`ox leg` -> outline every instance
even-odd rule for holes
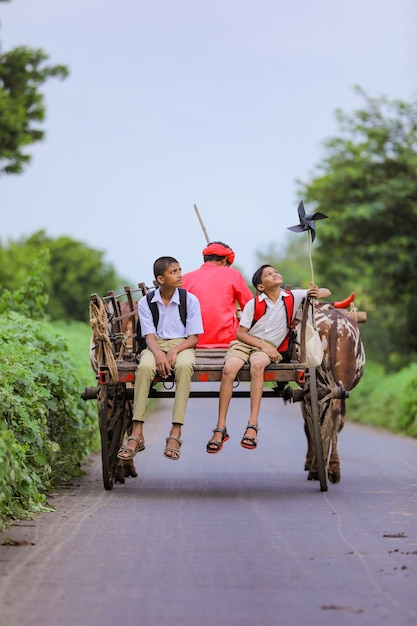
[[[311,435],[310,428],[308,424],[308,419],[311,423],[311,415],[308,417],[305,410],[305,407],[303,407],[304,425],[304,431],[306,435],[307,441],[307,451],[304,466],[304,470],[308,473],[307,480],[319,480],[319,473],[317,465],[317,461],[315,452],[314,447],[314,443]]]
[[[306,436],[307,444],[307,450],[305,459],[304,470],[308,472],[307,480],[319,480],[317,465],[315,461],[314,447],[308,424],[308,419],[304,403],[301,404],[302,412],[304,420],[304,431]]]
[[[310,435],[305,413],[304,411],[304,407],[302,407],[303,411],[304,423],[304,431],[306,436],[307,444],[307,450],[305,460],[304,470],[308,472],[311,468],[313,462],[314,452],[312,441]]]
[[[125,484],[125,478],[130,477],[137,477],[137,472],[134,464],[133,459],[128,459],[124,460],[118,459],[115,471],[115,482],[120,482],[118,483]]]
[[[338,434],[342,429],[344,425],[345,405],[345,401],[336,400],[334,401],[333,420],[333,430],[331,440],[331,451],[328,469],[328,477],[331,483],[336,484],[340,482],[341,478],[340,461],[338,453]]]

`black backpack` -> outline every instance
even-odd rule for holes
[[[179,294],[180,302],[178,306],[179,310],[179,314],[182,322],[185,327],[187,316],[187,292],[184,288],[179,288]],[[155,292],[151,291],[146,294],[147,302],[152,314],[153,321],[156,331],[159,319],[159,312],[157,302],[151,302]],[[147,346],[145,337],[142,337],[140,322],[139,317],[138,318],[136,326],[137,347],[137,354],[140,354]]]

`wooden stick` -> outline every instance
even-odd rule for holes
[[[204,234],[206,239],[207,244],[211,243],[210,242],[205,226],[203,222],[196,204],[194,204],[194,208],[198,218]]]

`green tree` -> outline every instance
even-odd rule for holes
[[[0,313],[6,313],[10,311],[14,311],[31,319],[37,320],[45,318],[48,302],[48,296],[45,292],[44,276],[49,266],[50,255],[48,249],[42,249],[39,254],[35,259],[27,275],[23,284],[17,289],[13,291],[5,288],[0,294]]]
[[[392,366],[400,366],[417,355],[417,274],[415,270],[417,263],[417,101],[409,103],[384,97],[372,98],[357,86],[356,91],[364,101],[364,106],[349,115],[337,109],[336,118],[340,126],[340,135],[324,142],[325,155],[317,169],[317,173],[309,183],[300,183],[300,195],[304,200],[309,212],[320,210],[331,218],[321,225],[315,245],[315,263],[327,286],[346,292],[346,288],[361,291],[367,310],[371,309],[380,331],[381,354],[391,354]]]
[[[30,161],[32,157],[24,151],[27,146],[43,139],[44,132],[39,126],[45,116],[44,97],[39,88],[50,78],[54,77],[65,78],[69,73],[67,67],[63,65],[45,65],[49,57],[42,49],[34,49],[21,46],[0,55],[0,173],[19,174]]]
[[[113,266],[104,260],[104,252],[89,247],[83,243],[64,236],[53,240],[42,230],[37,232],[27,239],[22,239],[16,242],[9,241],[7,246],[0,246],[0,293],[5,290],[14,291],[23,285],[32,267],[33,263],[42,251],[49,250],[50,263],[46,265],[43,278],[49,301],[46,311],[51,320],[67,320],[88,321],[88,308],[90,294],[96,292],[104,296],[109,289],[117,289],[122,281],[118,276]]]

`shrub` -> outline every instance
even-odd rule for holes
[[[362,380],[352,392],[347,402],[347,417],[351,420],[387,428],[395,432],[415,437],[417,436],[417,364],[413,363],[400,371],[392,374],[386,374],[383,367],[374,363],[367,362]]]
[[[58,333],[52,325],[44,321],[32,320],[13,311],[0,316],[0,415],[1,419],[0,442],[0,517],[21,517],[47,506],[46,494],[52,487],[68,484],[73,478],[81,473],[81,463],[85,457],[98,443],[92,407],[88,407],[79,397],[86,381],[79,379],[69,351],[67,339]]]

